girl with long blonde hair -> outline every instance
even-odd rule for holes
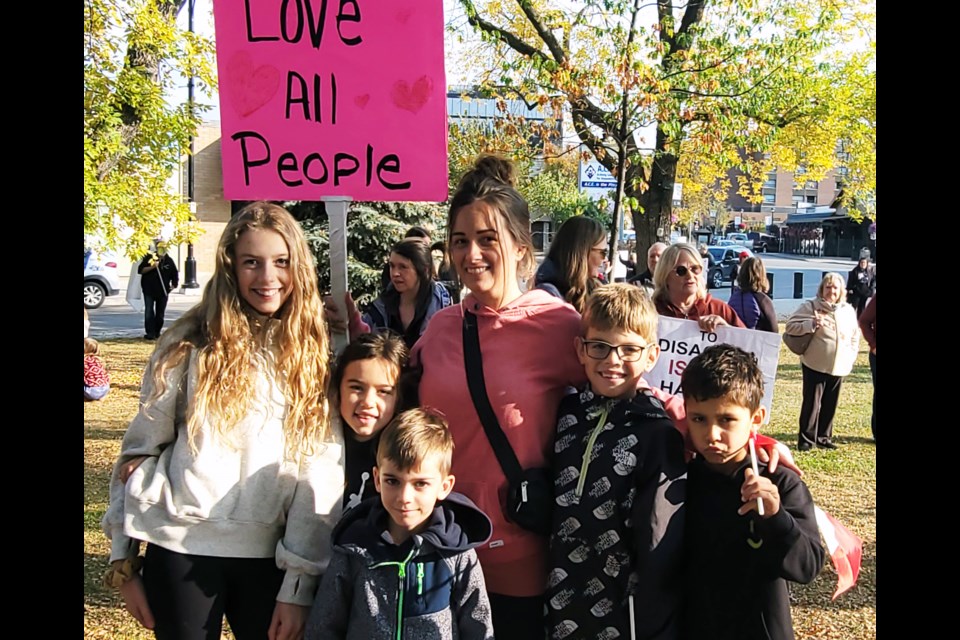
[[[298,223],[283,207],[257,201],[236,214],[225,227],[217,249],[215,272],[199,302],[162,335],[144,373],[140,411],[127,429],[111,481],[110,504],[102,523],[112,545],[107,582],[119,589],[129,612],[161,639],[218,636],[224,614],[237,638],[299,638],[329,553],[330,533],[341,512],[344,467],[342,437],[327,427],[325,390],[328,378],[328,342],[314,263]],[[147,542],[145,556],[138,557],[140,542]]]

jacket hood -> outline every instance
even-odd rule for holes
[[[461,552],[484,545],[492,535],[492,522],[468,497],[452,491],[445,500],[437,502],[426,529],[411,537],[417,546],[427,545],[439,551]],[[371,555],[378,556],[377,550],[391,545],[382,537],[388,526],[389,513],[384,509],[379,495],[368,499],[346,513],[333,530],[333,545],[344,548],[353,547],[368,551]]]
[[[545,258],[537,270],[535,276],[535,284],[539,285],[540,283],[548,282],[559,286],[560,279],[559,268],[550,258]]]

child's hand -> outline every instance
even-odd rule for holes
[[[788,447],[782,443],[774,439],[762,435],[758,435],[756,444],[758,461],[767,465],[767,469],[771,473],[775,471],[779,464],[793,471],[802,477],[803,472],[797,465]]]
[[[757,511],[757,498],[763,500],[764,512],[763,518],[769,518],[779,511],[780,499],[777,487],[766,477],[754,474],[753,469],[747,468],[745,474],[745,480],[741,488],[741,499],[745,502],[738,511],[739,515],[744,515],[751,511]]]
[[[298,640],[302,638],[309,611],[309,607],[280,602],[277,601],[268,631],[268,640]]]
[[[341,314],[340,307],[331,295],[324,296],[324,308],[327,321],[331,329],[335,332],[342,333],[347,331],[348,323],[352,323],[355,315],[359,319],[359,313],[353,300],[350,292],[346,292],[344,298],[344,305],[346,309],[346,314]]]

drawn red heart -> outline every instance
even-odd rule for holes
[[[278,89],[280,82],[280,73],[277,68],[266,64],[256,67],[249,53],[241,51],[232,56],[227,65],[227,85],[232,106],[239,116],[247,117],[269,102]]]
[[[359,96],[354,97],[354,102],[360,109],[364,109],[368,103],[370,99],[370,94],[364,94]]]
[[[405,80],[399,80],[392,86],[391,96],[393,103],[398,107],[416,114],[426,103],[429,99],[432,91],[433,85],[432,79],[426,76],[421,76],[410,87]]]

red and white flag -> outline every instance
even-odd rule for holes
[[[815,507],[815,514],[820,532],[825,541],[836,571],[838,575],[838,583],[837,588],[832,598],[834,600],[840,595],[854,586],[860,570],[862,551],[862,541],[845,527],[837,520],[819,507]]]

